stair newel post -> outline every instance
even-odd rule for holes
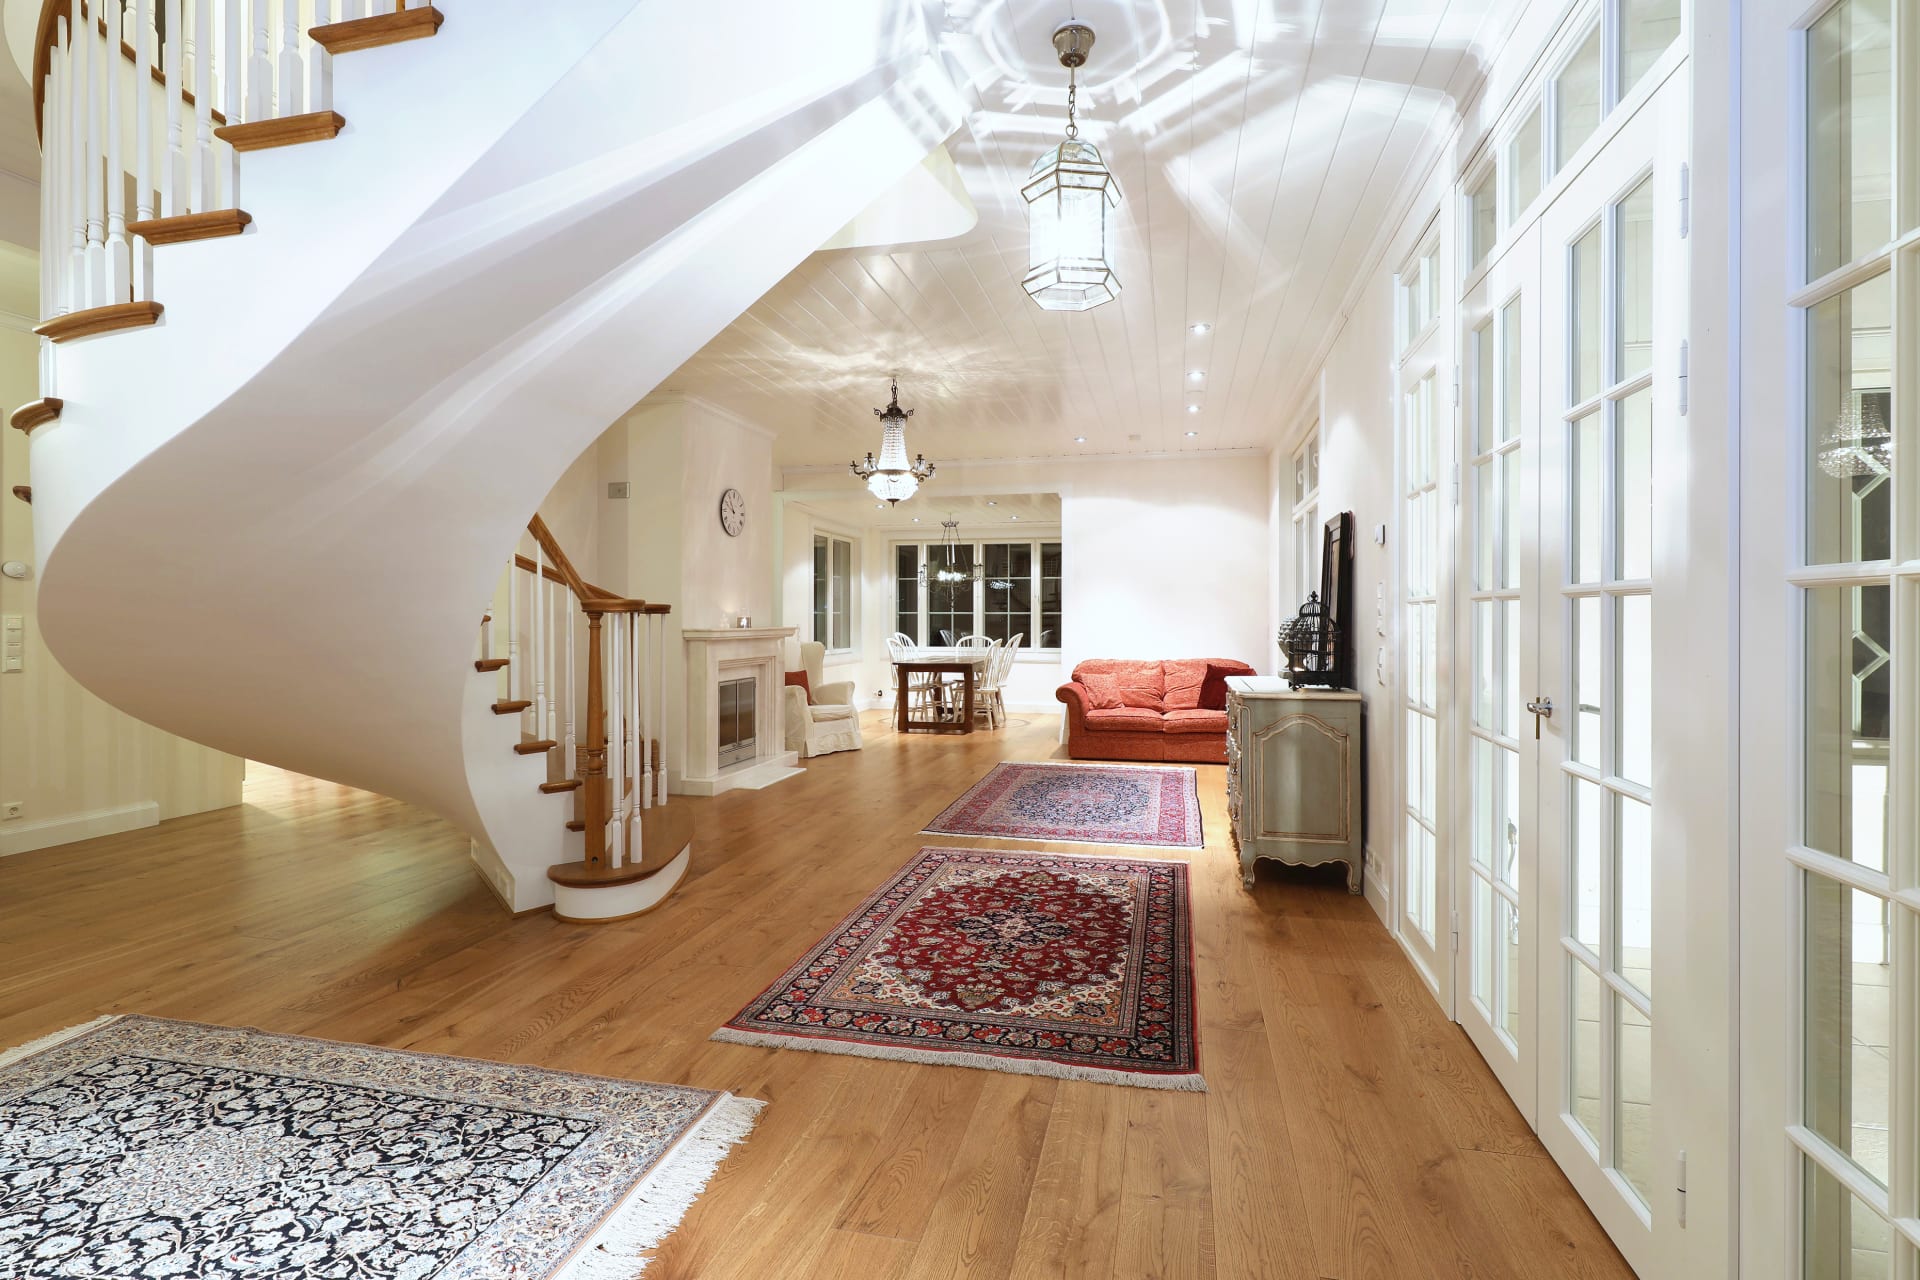
[[[609,717],[608,738],[611,820],[609,829],[610,865],[616,868],[624,864],[625,842],[624,799],[630,767],[626,751],[624,707],[624,673],[623,652],[630,614],[615,613],[608,652],[609,681],[607,689]]]
[[[583,794],[582,808],[585,864],[593,870],[607,870],[607,797],[603,639],[603,613],[588,606],[586,610],[588,625],[586,723],[586,743],[581,747],[578,765]]]

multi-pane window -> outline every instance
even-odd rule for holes
[[[1397,277],[1397,286],[1400,297],[1400,348],[1407,349],[1438,320],[1440,296],[1438,246],[1430,241]]]
[[[1506,169],[1509,186],[1508,201],[1504,224],[1512,225],[1542,191],[1544,170],[1543,103],[1535,102],[1507,145]]]
[[[1520,615],[1522,605],[1519,527],[1523,433],[1521,387],[1521,300],[1516,297],[1494,312],[1468,336],[1474,389],[1469,402],[1469,500],[1473,553],[1470,602],[1473,675],[1469,735],[1472,912],[1477,924],[1471,961],[1472,994],[1490,1024],[1516,1046],[1520,1041],[1519,942],[1522,902],[1519,870],[1521,764]]]
[[[1494,246],[1498,230],[1496,202],[1497,188],[1497,168],[1490,164],[1484,173],[1466,194],[1466,232],[1467,272],[1471,272],[1483,263]]]
[[[1651,1128],[1652,1023],[1656,978],[1653,956],[1652,621],[1653,401],[1649,297],[1654,286],[1651,178],[1626,193],[1568,247],[1570,349],[1564,426],[1568,458],[1568,545],[1561,590],[1572,657],[1568,752],[1560,768],[1570,846],[1571,893],[1563,933],[1572,1016],[1570,1110],[1598,1155],[1647,1204],[1656,1186]]]
[[[1894,151],[1897,77],[1893,0],[1836,0],[1804,31],[1805,189],[1802,308],[1802,566],[1791,575],[1801,602],[1800,832],[1788,855],[1800,871],[1801,991],[1800,1117],[1788,1130],[1800,1156],[1803,1277],[1852,1280],[1920,1274],[1920,1097],[1915,1096],[1920,1049],[1911,1014],[1920,958],[1920,838],[1900,781],[1913,775],[1912,745],[1920,729],[1900,682],[1911,671],[1920,613],[1920,528],[1895,473],[1910,467],[1913,413],[1899,399],[1913,384],[1902,317],[1911,315],[1915,248],[1888,245],[1914,230],[1915,209],[1901,218],[1895,198],[1915,161]]]
[[[1020,636],[1023,649],[1059,649],[1062,623],[1062,554],[1058,539],[901,543],[895,546],[895,630],[921,645],[946,646],[973,635],[1006,641]]]
[[[1601,28],[1595,25],[1579,44],[1553,81],[1553,99],[1555,123],[1554,170],[1562,168],[1597,129],[1603,116],[1603,57]]]
[[[1320,456],[1320,436],[1317,422],[1310,430],[1292,456],[1290,494],[1294,575],[1292,595],[1303,604],[1309,592],[1318,592],[1320,583],[1320,557],[1323,532],[1320,526],[1318,496]]]
[[[853,586],[853,544],[848,539],[826,534],[815,534],[813,551],[813,638],[835,653],[852,650]]]
[[[1437,459],[1444,445],[1439,438],[1443,416],[1436,412],[1435,375],[1429,370],[1403,396],[1403,511],[1405,554],[1402,607],[1404,766],[1402,801],[1406,866],[1406,918],[1432,944],[1436,927],[1438,860],[1438,600],[1442,527]]]
[[[1680,0],[1618,0],[1617,21],[1618,98],[1631,90],[1680,33]]]

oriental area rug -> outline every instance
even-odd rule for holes
[[[732,1145],[747,1136],[761,1104],[722,1093],[138,1016],[117,1016],[67,1030],[0,1056],[0,1276],[37,1278],[269,1276],[316,1280],[626,1280],[643,1272],[646,1251],[671,1232]]]
[[[985,849],[925,848],[711,1038],[727,1042],[960,1066],[1163,1089],[1202,1091],[1195,1021],[1188,866],[1183,862],[1076,856]]]
[[[1200,848],[1204,843],[1195,769],[1144,765],[1093,765],[1059,762],[1021,762],[1000,764],[926,826],[923,833],[954,836],[1172,848]]]

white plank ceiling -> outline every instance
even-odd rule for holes
[[[886,403],[888,374],[899,373],[902,405],[916,409],[907,443],[931,459],[1024,458],[1266,447],[1285,426],[1288,396],[1316,356],[1402,185],[1428,163],[1460,100],[1479,81],[1479,53],[1497,39],[1512,0],[1074,0],[1073,9],[1098,35],[1079,93],[1082,135],[1098,145],[1121,183],[1120,299],[1085,314],[1044,313],[1024,293],[1026,211],[1017,191],[1035,157],[1060,139],[1065,121],[1065,75],[1050,46],[1051,29],[1069,15],[1066,0],[947,0],[943,46],[971,80],[970,118],[947,145],[981,220],[954,240],[815,253],[676,373],[665,387],[711,400],[778,431],[777,462],[786,467],[843,463],[879,446],[873,408]]]

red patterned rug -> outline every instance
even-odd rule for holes
[[[1165,1089],[1202,1090],[1194,1009],[1188,868],[1185,863],[977,849],[925,848],[712,1037],[726,1042],[955,1065]]]
[[[1146,765],[1093,765],[1058,762],[1001,763],[924,828],[926,834],[1152,847],[1201,848],[1204,843],[1195,769]]]

